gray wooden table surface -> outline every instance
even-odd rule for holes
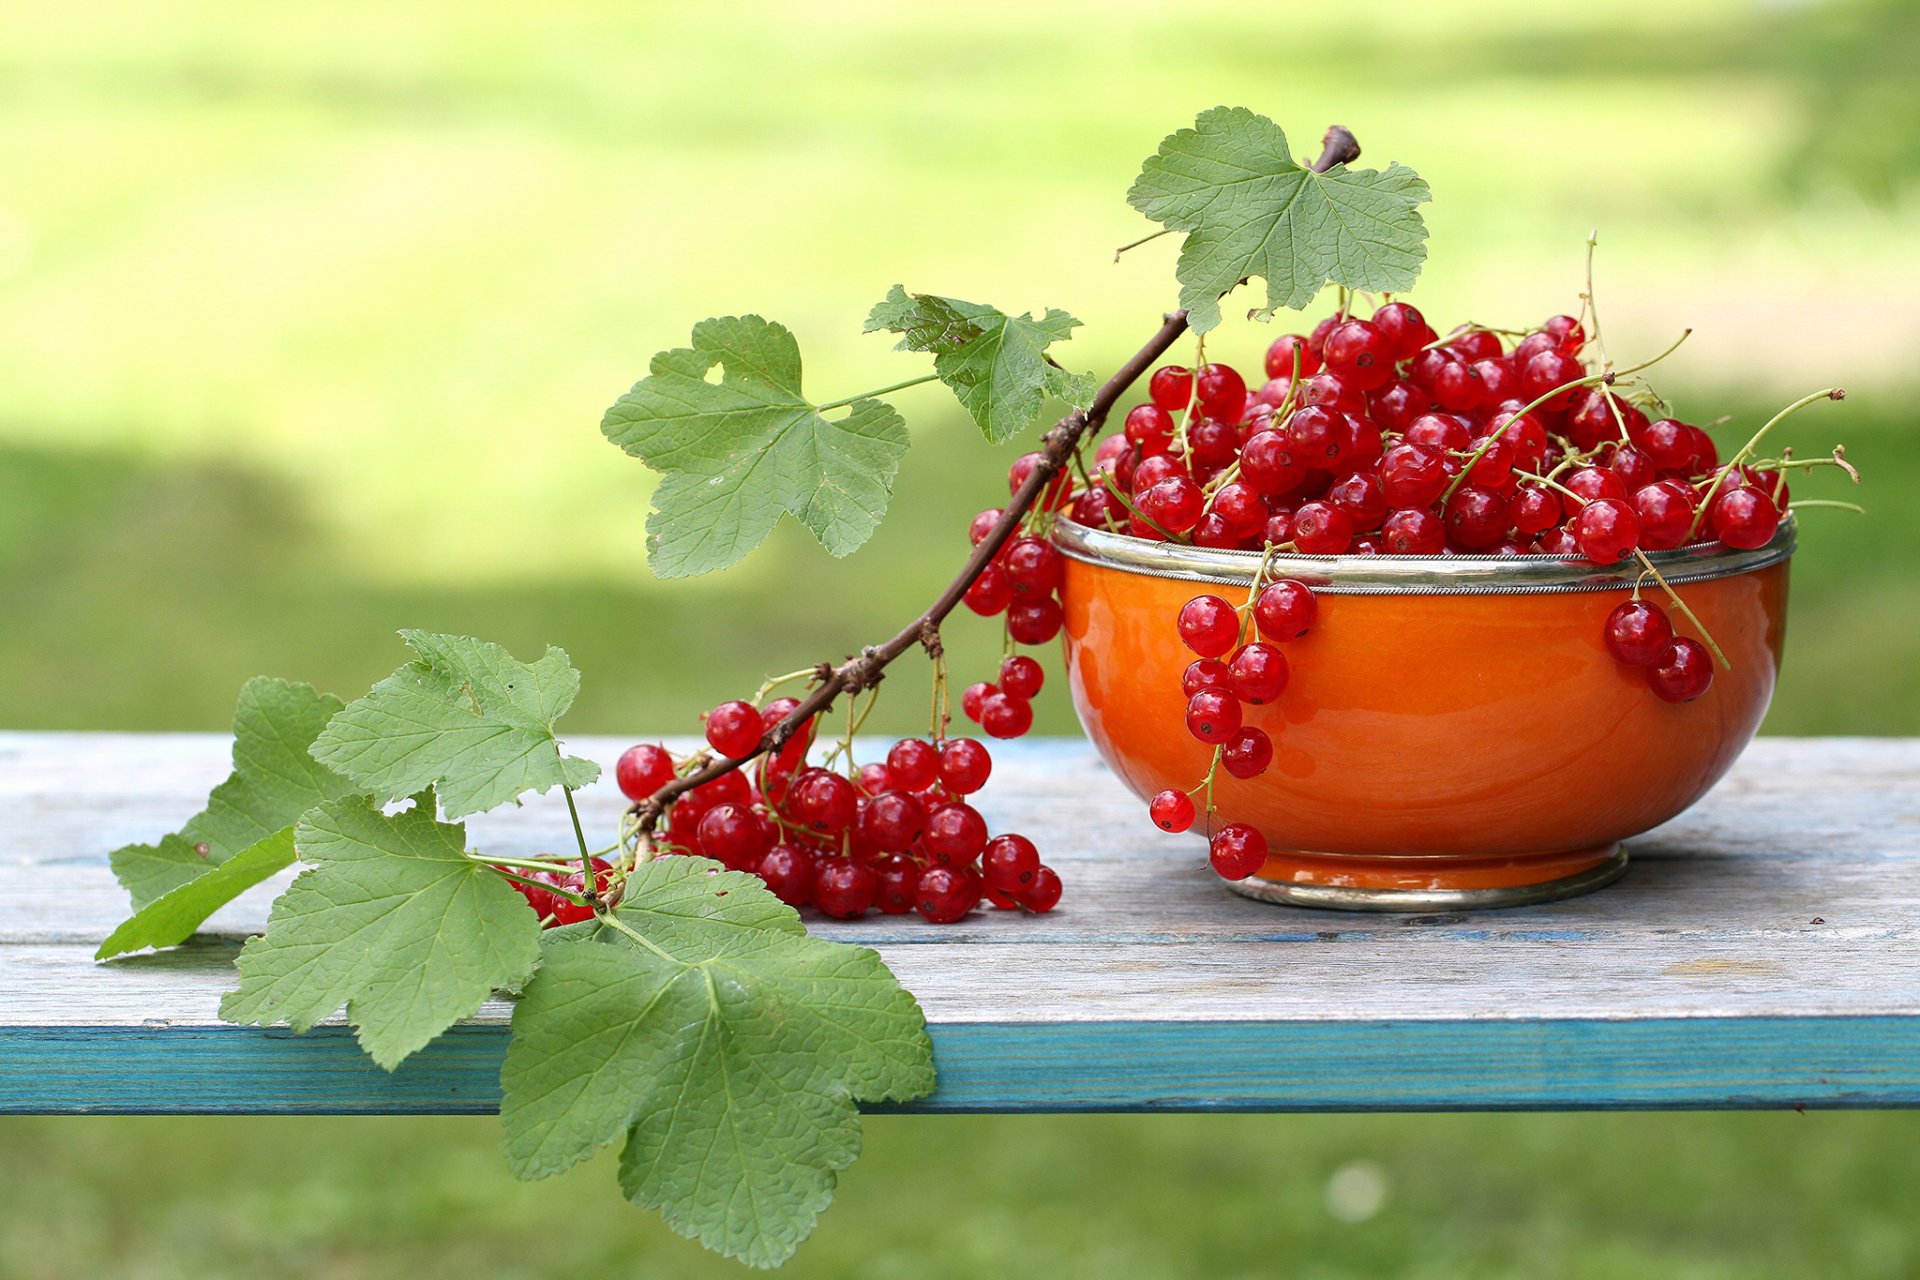
[[[1920,1105],[1920,740],[1761,739],[1700,806],[1631,845],[1634,863],[1621,883],[1585,899],[1515,911],[1419,916],[1344,915],[1252,902],[1229,893],[1205,867],[1201,842],[1160,835],[1082,740],[1009,743],[979,804],[994,829],[1028,833],[1066,881],[1064,902],[1048,917],[984,911],[953,927],[877,915],[856,923],[809,920],[822,935],[876,946],[926,1009],[942,1074],[938,1093],[915,1109],[1425,1109]],[[228,740],[216,735],[0,734],[0,1111],[486,1112],[496,1105],[507,1005],[496,1001],[390,1076],[369,1064],[337,1024],[306,1035],[226,1026],[215,1015],[239,941],[260,927],[285,875],[225,908],[188,947],[97,964],[91,953],[127,907],[105,861],[113,846],[157,837],[191,814],[228,768]],[[550,797],[470,822],[476,848],[507,853],[568,848],[565,809]],[[610,834],[621,802],[605,780],[582,797],[585,822]],[[625,742],[570,739],[569,750],[609,764]]]

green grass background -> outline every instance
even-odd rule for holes
[[[1807,514],[1785,673],[1768,732],[1910,734],[1920,730],[1914,357],[1920,346],[1920,13],[1909,3],[1277,6],[1270,3],[668,4],[72,3],[0,12],[0,725],[17,728],[220,728],[244,677],[284,673],[351,695],[399,662],[402,624],[568,648],[586,675],[576,731],[684,732],[701,706],[890,630],[937,589],[1016,449],[989,450],[937,388],[901,393],[915,436],[892,513],[869,549],[834,562],[792,527],[732,573],[688,584],[654,582],[641,555],[648,475],[598,437],[599,411],[703,315],[755,309],[795,328],[822,399],[920,372],[858,323],[893,281],[1015,308],[1067,307],[1087,323],[1066,361],[1102,371],[1140,342],[1170,299],[1171,240],[1110,259],[1144,229],[1121,195],[1158,137],[1214,102],[1246,103],[1282,121],[1305,152],[1330,121],[1354,127],[1372,160],[1411,162],[1433,183],[1431,258],[1416,299],[1434,319],[1522,323],[1575,307],[1586,231],[1601,229],[1600,306],[1615,355],[1653,352],[1693,325],[1660,385],[1730,442],[1794,394],[1840,382],[1851,398],[1812,409],[1783,433],[1804,452],[1844,440],[1868,483],[1808,482],[1801,493],[1862,498],[1872,515]],[[1920,1271],[1912,1116],[881,1118],[798,1275],[1902,1276]],[[305,1274],[729,1272],[618,1200],[604,1169],[521,1188],[493,1153],[491,1121],[0,1121],[0,1276]],[[1328,1177],[1353,1159],[1378,1163],[1390,1195],[1364,1224],[1328,1213]],[[955,626],[956,671],[971,679],[998,642],[991,627]],[[1251,365],[1272,330],[1231,323],[1212,351]],[[923,713],[918,693],[883,702],[877,727],[910,729]],[[1042,731],[1072,730],[1058,696],[1041,707]]]

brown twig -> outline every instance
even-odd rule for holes
[[[1160,329],[1105,382],[1086,407],[1064,416],[1045,434],[1040,458],[986,537],[976,547],[958,574],[926,610],[883,644],[868,646],[836,666],[820,663],[819,683],[788,715],[766,733],[754,751],[741,759],[720,758],[670,783],[634,807],[638,834],[645,838],[679,796],[735,770],[763,754],[778,750],[814,716],[828,709],[839,696],[855,694],[878,683],[887,664],[918,644],[932,653],[939,647],[938,628],[1013,534],[1041,494],[1065,468],[1082,440],[1101,426],[1117,401],[1188,329],[1185,310],[1167,314]],[[1322,155],[1311,166],[1317,173],[1358,158],[1360,149],[1351,132],[1337,124],[1325,133]]]

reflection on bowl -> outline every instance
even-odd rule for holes
[[[1675,706],[1652,695],[1641,669],[1618,665],[1602,643],[1602,621],[1633,589],[1638,563],[1607,567],[1553,557],[1275,556],[1267,576],[1305,580],[1319,595],[1318,619],[1309,635],[1285,645],[1292,679],[1276,703],[1244,710],[1275,742],[1268,772],[1244,782],[1219,773],[1214,794],[1222,819],[1256,825],[1274,850],[1260,875],[1235,887],[1254,896],[1314,905],[1393,910],[1525,904],[1585,891],[1613,879],[1625,865],[1618,843],[1678,815],[1719,780],[1756,731],[1774,688],[1783,643],[1792,521],[1766,547],[1741,552],[1710,544],[1651,556],[1731,660],[1700,699]],[[1174,629],[1180,606],[1204,589],[1243,602],[1260,555],[1150,542],[1061,522],[1053,537],[1067,559],[1064,641],[1076,711],[1107,763],[1140,796],[1194,785],[1206,772],[1212,750],[1185,732],[1181,673],[1193,658]],[[1693,633],[1676,611],[1676,630]]]

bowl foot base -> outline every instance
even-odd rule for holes
[[[1293,906],[1355,911],[1420,913],[1522,907],[1578,896],[1609,885],[1626,872],[1628,852],[1616,843],[1602,848],[1547,855],[1493,859],[1358,858],[1300,852],[1274,853],[1260,874],[1226,886],[1248,898]],[[1382,870],[1384,864],[1399,864],[1393,870]]]

